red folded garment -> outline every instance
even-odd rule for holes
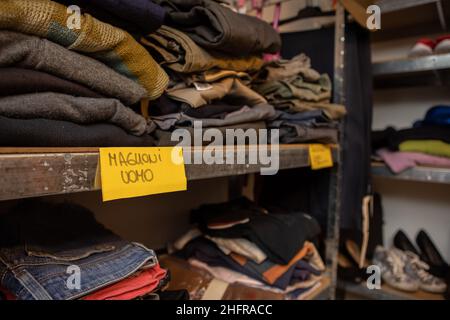
[[[83,300],[131,300],[152,292],[158,287],[159,283],[166,275],[167,271],[163,269],[157,264],[156,266],[149,269],[141,270],[129,277],[119,282],[102,289],[84,297]]]
[[[11,293],[6,289],[1,287],[0,288],[0,294],[1,292],[4,296],[6,300],[17,300],[17,298]]]

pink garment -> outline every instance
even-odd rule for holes
[[[152,292],[158,287],[159,283],[166,275],[167,271],[163,269],[158,264],[151,268],[142,270],[123,280],[99,290],[83,298],[83,300],[131,300]]]
[[[420,166],[428,166],[446,168],[450,168],[450,158],[440,157],[434,156],[421,153],[411,152],[392,152],[386,149],[381,149],[377,151],[377,153],[391,170],[395,173],[400,173],[405,170],[413,167]]]

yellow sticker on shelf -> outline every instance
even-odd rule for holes
[[[100,148],[100,170],[103,201],[106,201],[164,193],[187,190],[187,182],[184,163],[183,152],[182,147],[151,147],[149,148]]]
[[[311,167],[313,170],[317,170],[327,168],[333,167],[333,163],[332,154],[330,146],[328,146],[320,144],[310,144],[309,147],[309,153],[310,157]]]

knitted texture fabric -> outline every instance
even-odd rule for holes
[[[141,116],[115,99],[87,98],[54,93],[38,93],[34,94],[29,94],[5,97],[0,98],[0,115],[11,118],[26,119],[47,119],[54,120],[69,121],[80,124],[90,124],[106,122],[116,125],[134,135],[142,135],[148,132],[147,121]]]
[[[147,91],[147,98],[155,99],[163,93],[168,83],[168,76],[143,47],[134,40],[127,32],[100,21],[87,14],[80,15],[80,29],[68,28],[69,23],[76,21],[73,13],[67,10],[65,6],[49,0],[1,0],[0,5],[0,28],[13,30],[46,38],[71,50],[85,53],[103,62],[118,72],[140,83]]]
[[[154,139],[149,135],[136,136],[129,134],[118,126],[107,123],[101,123],[86,125],[65,121],[42,119],[20,119],[8,118],[0,116],[0,126],[1,130],[0,139],[0,146],[5,147],[9,146],[14,147],[123,147],[127,146],[146,147],[155,145]]]
[[[134,81],[116,72],[104,64],[94,59],[66,49],[59,45],[45,39],[12,31],[0,30],[0,67],[14,67],[41,71],[77,84],[83,85],[92,90],[108,97],[116,98],[128,105],[134,104],[146,96],[146,90],[140,85]]]

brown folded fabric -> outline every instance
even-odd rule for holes
[[[259,70],[263,66],[263,61],[260,57],[254,56],[239,58],[227,56],[216,52],[209,52],[200,47],[185,34],[182,32],[166,26],[163,26],[155,32],[141,39],[141,43],[148,47],[155,58],[163,65],[175,71],[183,73],[200,72],[216,68],[227,70],[242,71],[246,72]]]
[[[34,93],[52,92],[66,94],[77,97],[100,98],[105,98],[102,95],[80,84],[63,79],[44,72],[37,71],[29,69],[13,68],[0,68],[0,96],[9,96]]]
[[[267,103],[266,99],[249,87],[245,85],[238,78],[230,77],[228,78],[221,79],[215,82],[198,84],[196,83],[190,86],[182,84],[168,90],[167,95],[172,99],[183,102],[189,105],[193,108],[197,108],[220,100],[225,101],[232,102],[232,104],[238,104],[252,106]]]
[[[342,118],[347,114],[346,109],[344,105],[335,104],[324,102],[319,102],[315,103],[305,102],[298,99],[294,99],[290,100],[287,100],[275,106],[279,109],[287,109],[286,111],[290,113],[296,113],[320,109],[325,111],[329,118],[333,120],[338,120]]]
[[[147,95],[144,88],[134,81],[116,72],[104,64],[91,58],[66,49],[63,47],[50,41],[38,37],[10,31],[0,30],[0,67],[14,67],[30,69],[41,71],[69,81],[73,81],[105,96],[116,98],[128,105],[134,104]]]

